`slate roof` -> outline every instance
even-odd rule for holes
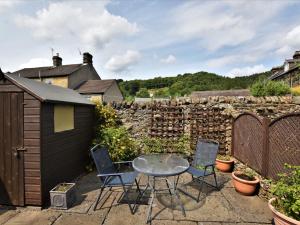
[[[16,71],[10,74],[18,75],[19,77],[19,75],[26,78],[35,78],[44,77],[63,76],[68,75],[76,71],[84,66],[87,66],[87,64],[70,64],[66,65],[58,66],[56,67],[52,66],[42,67],[30,68],[26,68]]]
[[[268,78],[271,80],[272,80],[284,75],[289,73],[290,72],[295,70],[296,69],[300,68],[300,67],[299,65],[295,65],[297,66],[294,66],[288,70],[286,71],[279,71],[273,74]]]
[[[30,79],[25,78],[10,74],[6,74],[5,77],[16,85],[35,96],[36,97],[41,101],[43,102],[68,103],[83,104],[88,105],[93,105],[95,104],[85,98],[75,91],[71,89],[59,87],[54,85],[46,84],[42,82],[37,81]]]
[[[77,89],[78,92],[82,94],[95,94],[99,93],[102,94],[106,92],[106,91],[117,81],[113,79],[110,79],[106,80],[89,80],[85,82],[78,88]]]

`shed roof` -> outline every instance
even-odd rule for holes
[[[43,102],[72,103],[79,104],[92,105],[95,103],[93,103],[79,94],[77,92],[67,88],[64,88],[56,86],[33,80],[25,78],[10,74],[6,74],[5,77],[16,85],[32,94],[36,97],[41,101]]]
[[[106,91],[117,81],[113,79],[109,79],[107,80],[89,80],[83,83],[77,90],[79,93],[84,94],[92,94],[101,93],[101,94],[106,92]]]
[[[26,68],[13,72],[12,74],[20,76],[27,78],[35,78],[44,77],[63,76],[68,75],[76,71],[82,67],[85,66],[87,66],[87,64],[68,64],[70,65],[52,66],[42,67],[30,68]]]

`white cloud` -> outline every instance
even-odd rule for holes
[[[263,64],[259,64],[259,65],[250,66],[239,68],[235,68],[233,69],[227,73],[227,76],[231,77],[242,76],[252,75],[253,74],[263,72],[268,70]]]
[[[90,2],[76,1],[67,1],[65,2],[53,2],[49,4],[48,8],[44,8],[36,12],[36,16],[21,15],[17,17],[16,22],[18,26],[29,28],[32,30],[34,37],[45,40],[61,40],[76,41],[78,40],[86,46],[95,47],[102,47],[114,39],[134,34],[139,31],[136,23],[131,23],[125,18],[111,14],[106,8],[108,1],[94,1]]]
[[[237,46],[254,39],[259,33],[259,29],[265,29],[265,22],[282,10],[287,3],[278,1],[272,1],[268,2],[268,10],[258,1],[194,1],[187,1],[186,3],[182,4],[174,10],[171,16],[171,21],[173,24],[171,30],[171,35],[177,37],[177,40],[185,41],[190,40],[196,40],[198,44],[202,47],[213,51],[226,46]]]
[[[51,60],[46,58],[33,58],[28,61],[29,62],[24,63],[19,66],[20,69],[23,68],[40,67],[45,66],[51,66],[52,64]]]
[[[276,50],[276,53],[282,56],[289,57],[291,57],[294,51],[300,49],[300,25],[293,27],[287,34],[286,34],[281,42],[281,47]]]
[[[141,54],[137,51],[131,50],[127,50],[124,54],[120,55],[115,55],[110,58],[107,62],[104,67],[109,70],[115,72],[119,72],[127,70],[134,64],[136,64],[141,58]]]
[[[7,9],[12,7],[13,6],[19,2],[12,0],[1,0],[0,3],[0,12],[1,12]]]
[[[168,55],[166,58],[162,58],[160,61],[161,63],[168,64],[172,64],[176,62],[176,57],[173,55],[172,54]]]

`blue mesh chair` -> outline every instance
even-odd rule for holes
[[[187,172],[191,174],[193,180],[199,181],[200,182],[200,186],[199,193],[197,199],[198,202],[199,200],[202,189],[204,181],[204,178],[207,176],[214,175],[215,185],[210,185],[218,189],[218,187],[215,170],[215,162],[219,148],[219,143],[216,141],[205,139],[198,139],[196,146],[196,150],[194,158],[192,163],[190,167]]]
[[[111,187],[109,188],[115,187],[122,186],[124,193],[124,197],[127,202],[129,207],[132,214],[134,214],[134,210],[135,204],[133,208],[129,202],[128,195],[128,190],[126,190],[126,186],[132,187],[134,181],[140,194],[141,192],[138,183],[136,179],[138,175],[138,173],[134,171],[132,172],[119,172],[117,169],[117,165],[126,164],[131,164],[131,161],[115,162],[113,163],[111,159],[107,148],[103,146],[97,145],[91,149],[91,155],[95,163],[98,172],[97,176],[100,178],[101,184],[101,188],[95,204],[94,209],[95,210],[103,192],[106,187]]]

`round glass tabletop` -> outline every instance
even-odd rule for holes
[[[147,155],[143,155],[138,157],[134,159],[132,164],[134,169],[139,172],[151,176],[172,176],[180,174],[186,171],[189,167],[189,162],[181,157],[177,155],[173,154],[151,154]]]

